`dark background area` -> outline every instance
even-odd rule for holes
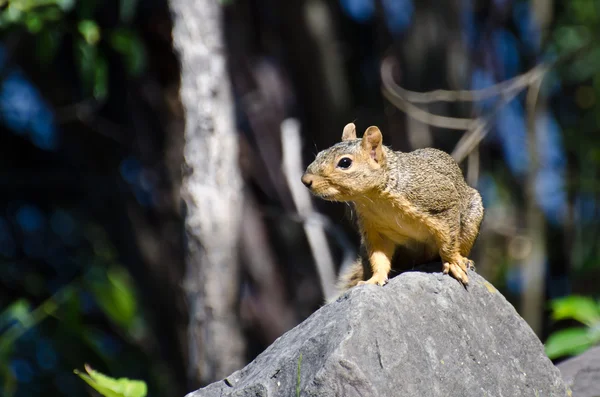
[[[223,3],[223,26],[240,148],[239,163],[244,182],[244,217],[240,247],[241,270],[238,312],[246,341],[248,362],[280,335],[321,307],[323,297],[314,261],[281,167],[281,122],[292,117],[301,121],[304,166],[317,152],[339,141],[344,124],[354,120],[360,133],[370,125],[380,126],[386,144],[404,152],[428,145],[452,152],[465,132],[429,126],[410,117],[382,95],[381,64],[385,58],[394,64],[392,76],[399,86],[412,91],[479,89],[519,76],[539,64],[548,64],[531,124],[525,86],[513,100],[496,110],[493,99],[479,102],[437,102],[420,106],[428,112],[452,117],[475,118],[493,114],[485,136],[462,167],[483,196],[486,216],[472,256],[479,272],[499,288],[544,341],[554,332],[575,324],[552,317],[551,300],[572,295],[598,296],[600,261],[599,142],[600,48],[593,45],[600,32],[599,1],[435,0],[231,0]],[[108,374],[146,380],[151,396],[183,395],[199,385],[186,371],[188,356],[183,214],[180,194],[185,121],[179,97],[180,72],[171,37],[172,23],[167,0],[0,1],[0,306],[0,394],[7,396],[85,396],[89,388],[71,372],[87,363]],[[328,219],[326,231],[337,268],[347,252],[346,240],[354,250],[360,241],[345,205],[314,200],[313,205]],[[524,276],[535,261],[540,267],[533,279]]]

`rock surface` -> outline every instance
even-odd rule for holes
[[[589,349],[589,350],[578,356],[562,362],[557,365],[566,383],[572,390],[573,397],[596,397],[600,396],[600,346]]]
[[[401,274],[384,287],[361,286],[351,289],[336,301],[321,308],[305,321],[279,338],[252,362],[227,378],[192,393],[188,397],[233,396],[238,397],[297,396],[297,386],[301,396],[384,396],[413,397],[448,396],[467,397],[564,396],[569,394],[559,371],[545,355],[542,344],[530,328],[500,293],[489,283],[473,272],[469,272],[470,284],[467,290],[446,274],[415,271]]]

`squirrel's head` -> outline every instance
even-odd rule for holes
[[[354,201],[363,197],[368,197],[369,193],[382,184],[383,165],[385,161],[385,152],[383,148],[381,131],[375,126],[368,127],[361,139],[357,139],[356,128],[352,122],[345,126],[342,136],[342,141],[331,147],[318,153],[315,160],[309,165],[302,178],[302,182],[317,196],[330,201]]]

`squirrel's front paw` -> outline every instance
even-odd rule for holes
[[[467,273],[467,269],[472,267],[471,266],[472,261],[471,261],[466,258],[462,257],[457,260],[450,262],[444,262],[443,267],[443,273],[446,274],[450,273],[450,275],[459,281],[465,286],[469,284]]]
[[[388,280],[387,276],[382,274],[377,274],[375,275],[374,275],[369,279],[365,281],[359,281],[357,285],[373,284],[376,285],[382,286],[386,284]]]

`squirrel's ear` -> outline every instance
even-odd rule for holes
[[[354,123],[348,123],[344,128],[343,130],[342,141],[352,140],[357,138],[356,131],[356,127]]]
[[[365,132],[362,139],[362,146],[365,151],[368,151],[372,159],[379,163],[383,158],[382,138],[382,134],[378,127],[374,126],[370,126]]]

